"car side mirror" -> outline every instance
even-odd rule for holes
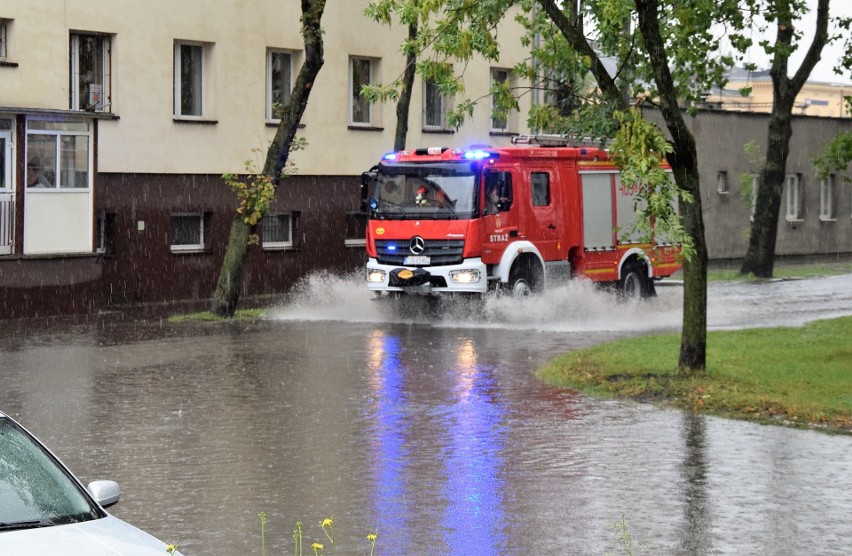
[[[106,508],[119,502],[121,495],[121,491],[119,485],[115,481],[105,480],[97,480],[89,483],[87,487],[88,491],[99,505]]]

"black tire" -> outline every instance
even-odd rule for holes
[[[626,301],[639,300],[647,296],[648,290],[647,283],[647,276],[643,275],[640,266],[633,261],[624,265],[622,269],[622,275],[618,283],[618,293],[620,298]]]
[[[525,271],[521,267],[517,266],[511,270],[507,289],[509,294],[513,297],[527,297],[532,294],[533,291],[530,279]]]

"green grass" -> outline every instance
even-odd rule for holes
[[[692,377],[684,376],[676,369],[680,335],[651,336],[617,341],[562,355],[539,370],[539,376],[548,383],[580,389],[599,396],[633,398],[722,416],[797,426],[814,426],[852,435],[852,317],[812,322],[802,328],[778,328],[712,332],[708,334],[707,373]]]
[[[777,279],[791,279],[838,275],[852,273],[852,262],[821,262],[819,263],[775,263],[773,273],[773,277]],[[757,280],[753,275],[743,276],[739,274],[739,266],[728,265],[716,267],[711,263],[708,273],[708,281]],[[683,279],[682,271],[678,271],[672,278],[677,279]]]
[[[774,267],[773,273],[773,277],[778,279],[803,278],[836,275],[852,273],[852,263],[838,264],[785,265],[778,265]],[[742,279],[749,280],[759,280],[752,275],[741,276],[738,269],[728,269],[724,270],[714,270],[708,271],[708,280],[713,281],[718,281]]]
[[[228,319],[220,317],[208,311],[170,316],[167,320],[171,323],[200,322],[213,322],[235,320],[247,320],[259,318],[265,316],[267,310],[257,308],[253,309],[237,310],[232,319]]]

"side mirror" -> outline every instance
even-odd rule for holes
[[[119,485],[115,481],[105,480],[97,480],[89,483],[87,487],[88,491],[99,505],[105,508],[114,505],[120,500],[121,492]]]
[[[375,166],[368,171],[361,174],[360,185],[361,212],[366,214],[368,207],[368,199],[374,186],[377,170],[377,166]]]

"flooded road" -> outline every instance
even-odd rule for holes
[[[379,530],[375,554],[625,554],[616,523],[623,521],[636,543],[635,554],[847,554],[852,540],[852,438],[695,416],[641,404],[597,400],[542,384],[532,375],[537,366],[559,353],[618,337],[680,327],[681,288],[659,288],[659,298],[650,303],[622,304],[582,283],[530,300],[493,299],[483,307],[444,307],[440,318],[415,311],[396,317],[369,299],[357,280],[314,277],[267,321],[172,325],[161,321],[103,318],[82,324],[34,328],[0,322],[0,409],[18,418],[56,452],[84,482],[98,478],[117,479],[124,494],[114,513],[192,555],[261,554],[259,512],[265,512],[267,554],[291,554],[294,523],[304,522],[305,555],[313,541],[326,543],[325,554],[369,554],[368,532]],[[712,329],[803,323],[807,320],[852,313],[852,275],[763,284],[729,283],[711,285],[709,319]],[[335,546],[329,544],[318,523],[333,514]]]

